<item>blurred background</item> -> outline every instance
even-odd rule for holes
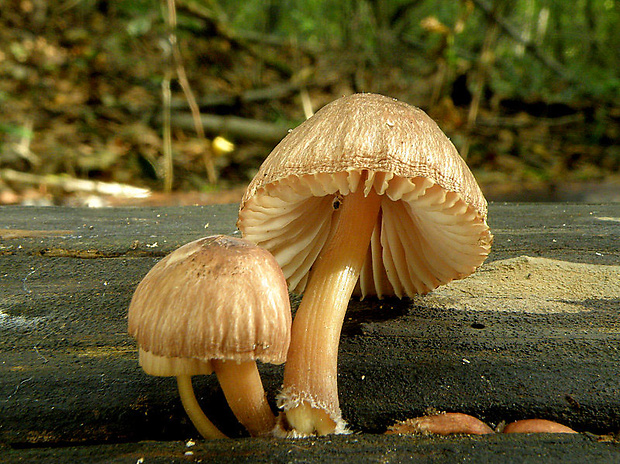
[[[0,204],[117,206],[122,205],[175,205],[237,202],[264,158],[287,132],[331,100],[355,92],[376,92],[394,97],[424,109],[454,142],[491,201],[620,201],[620,2],[616,0],[249,0],[120,0],[112,2],[92,0],[0,0]]]

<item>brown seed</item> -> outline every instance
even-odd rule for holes
[[[503,433],[579,433],[568,427],[553,421],[541,419],[526,419],[516,421],[509,424],[503,429]]]
[[[440,435],[459,434],[468,434],[479,435],[495,433],[487,424],[472,416],[461,413],[440,413],[440,414],[428,416],[423,416],[396,423],[396,424],[388,428],[387,434],[436,434]]]

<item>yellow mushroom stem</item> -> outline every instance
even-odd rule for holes
[[[212,360],[211,363],[227,401],[234,414],[239,421],[249,432],[253,436],[260,436],[269,434],[273,430],[275,423],[275,417],[268,403],[257,366],[255,361],[238,362],[232,361]]]
[[[364,192],[364,177],[362,177],[355,192],[345,196],[338,210],[335,229],[316,261],[302,300],[293,322],[291,343],[285,368],[283,389],[279,403],[283,409],[288,425],[300,435],[326,435],[344,428],[340,411],[337,386],[337,357],[341,329],[350,298],[360,275],[380,209],[381,198],[372,187],[366,196]]]
[[[190,375],[178,375],[176,378],[180,397],[185,410],[190,419],[200,434],[206,439],[227,438],[205,415],[197,401],[195,396]]]

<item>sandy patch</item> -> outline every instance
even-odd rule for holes
[[[582,303],[588,300],[617,300],[620,306],[620,266],[599,265],[568,262],[544,258],[522,256],[484,264],[477,272],[467,278],[452,282],[420,298],[423,305],[435,307],[486,311],[491,310],[538,313],[582,311],[588,307]]]

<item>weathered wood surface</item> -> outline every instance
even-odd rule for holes
[[[208,442],[198,441],[192,446],[193,442],[165,441],[65,447],[61,448],[40,448],[9,450],[0,455],[0,463],[87,463],[160,464],[193,462],[202,463],[260,463],[386,463],[445,464],[464,463],[505,464],[509,463],[608,464],[619,462],[620,451],[617,444],[598,442],[596,438],[580,435],[544,434],[524,436],[517,434],[472,437],[462,436],[444,437],[404,436],[364,434],[360,435],[336,436],[298,440],[252,439],[220,440]]]
[[[620,265],[620,205],[538,204],[491,204],[489,222],[496,238],[489,262],[526,255],[590,264],[610,269],[601,283],[605,297],[554,299],[559,310],[518,311],[522,294],[505,294],[499,311],[491,297],[471,309],[457,305],[437,306],[432,299],[352,301],[342,338],[339,361],[339,385],[344,417],[358,435],[289,442],[253,439],[196,444],[193,458],[225,462],[306,460],[313,463],[327,459],[361,461],[369,457],[400,461],[410,456],[500,457],[520,450],[531,457],[576,452],[575,459],[586,456],[593,462],[620,462],[620,444],[598,442],[587,436],[567,437],[432,438],[379,436],[392,422],[421,414],[429,408],[471,413],[494,426],[501,422],[536,416],[556,420],[583,432],[603,434],[620,432],[620,292],[614,266]],[[95,455],[130,463],[144,455],[152,462],[185,459],[182,440],[197,436],[180,406],[173,379],[146,377],[137,365],[135,343],[126,335],[126,310],[135,286],[160,257],[192,239],[215,233],[235,234],[236,205],[202,207],[90,209],[5,207],[0,209],[0,449],[0,459],[65,461],[67,456],[96,462]],[[221,429],[236,437],[243,435],[224,406],[215,378],[200,378],[195,383],[201,402]],[[281,382],[280,367],[260,366],[271,401]],[[58,445],[93,444],[75,449]],[[161,440],[144,445],[143,440]]]

